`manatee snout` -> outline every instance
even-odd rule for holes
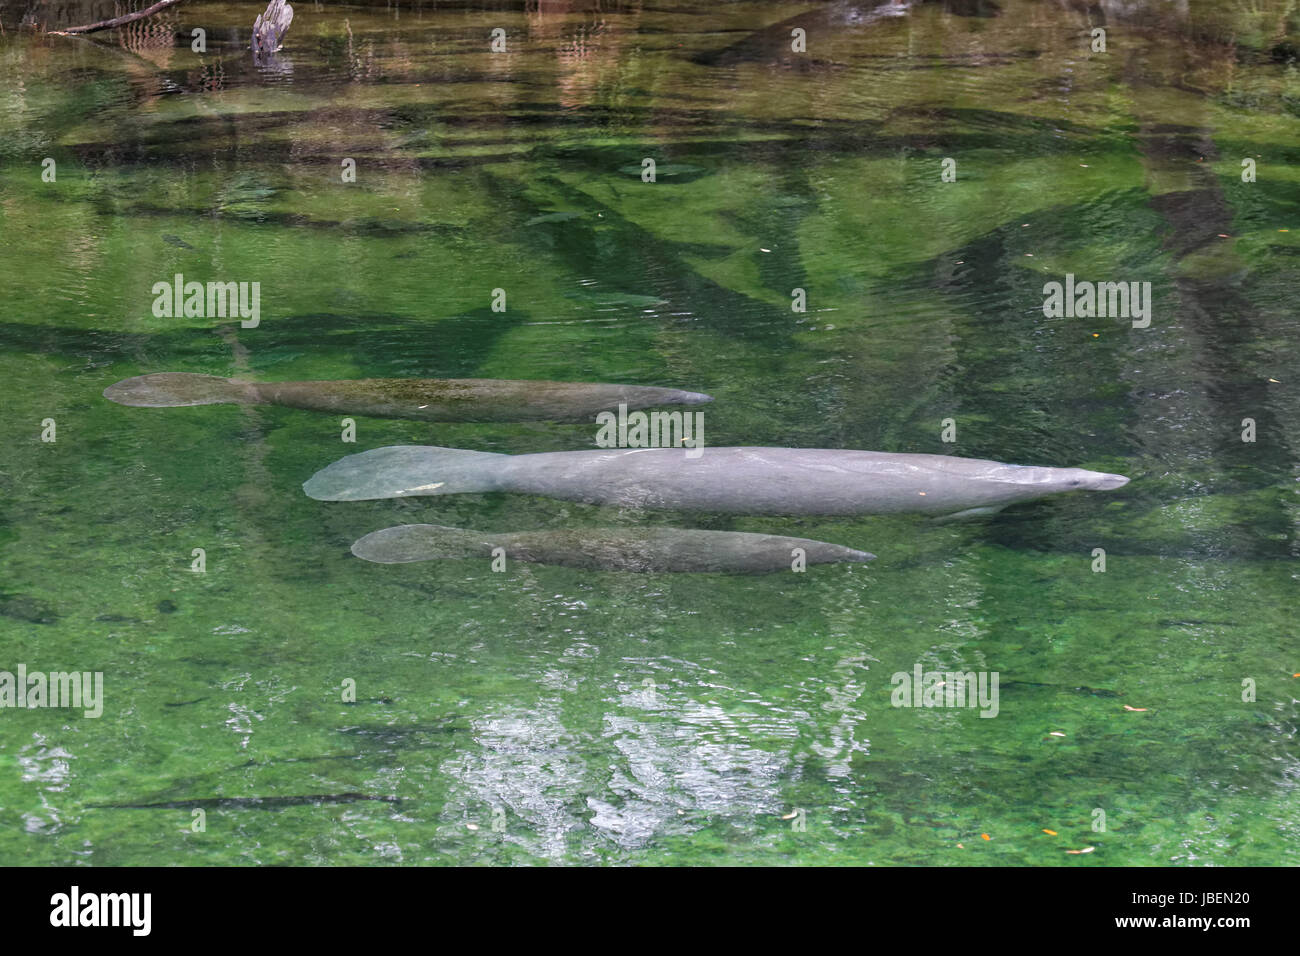
[[[1117,489],[1129,483],[1129,478],[1118,474],[1102,473],[1079,469],[1067,479],[1068,490],[1083,490],[1104,491]]]
[[[848,563],[866,563],[876,559],[876,555],[871,553],[854,549],[846,549],[841,560]]]

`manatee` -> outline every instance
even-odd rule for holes
[[[596,413],[626,403],[629,409],[661,405],[692,405],[712,401],[708,395],[669,388],[604,384],[482,379],[376,379],[256,383],[192,373],[155,373],[126,379],[108,387],[103,394],[110,400],[127,406],[166,407],[229,403],[279,405],[310,410],[440,422],[592,421]]]
[[[697,54],[692,58],[694,62],[708,66],[733,66],[743,62],[785,60],[797,58],[792,52],[791,38],[794,28],[803,29],[808,39],[808,50],[811,55],[825,48],[827,38],[843,36],[847,31],[863,29],[908,14],[912,7],[927,4],[938,5],[947,13],[957,16],[987,18],[1000,14],[1000,6],[991,0],[835,0],[753,32],[724,49]]]
[[[616,449],[509,455],[431,446],[388,446],[344,457],[313,475],[303,486],[307,495],[320,500],[353,500],[476,492],[516,492],[603,505],[750,514],[795,514],[828,515],[908,513],[954,516],[991,513],[1011,504],[1071,490],[1109,490],[1127,485],[1127,477],[1081,469],[1027,466],[938,455],[844,450],[744,447]]]
[[[874,555],[839,545],[802,538],[754,533],[667,528],[599,528],[551,530],[495,534],[424,524],[395,526],[368,534],[354,543],[351,551],[359,558],[378,563],[405,563],[435,559],[492,558],[495,548],[502,548],[506,559],[587,569],[645,572],[705,572],[760,573],[792,569],[796,549],[802,549],[805,564],[863,563],[874,559]]]
[[[208,797],[141,803],[117,803],[97,805],[86,805],[87,809],[256,809],[277,810],[289,807],[345,804],[366,801],[400,803],[402,798],[392,795],[374,795],[355,792],[342,793],[260,797]]]

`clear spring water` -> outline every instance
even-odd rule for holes
[[[103,671],[104,716],[55,709],[0,711],[0,862],[30,864],[1298,864],[1296,622],[1300,380],[1295,303],[1300,147],[1297,15],[1287,2],[1107,5],[1002,0],[998,16],[928,4],[850,23],[841,4],[666,2],[299,6],[278,62],[258,68],[247,50],[257,3],[188,3],[126,30],[65,39],[22,28],[25,4],[0,3],[0,669]],[[1050,498],[965,524],[910,517],[794,519],[627,512],[504,494],[330,504],[305,498],[300,483],[343,453],[411,442],[517,453],[593,447],[593,425],[446,425],[357,418],[357,444],[342,444],[338,416],[274,407],[123,408],[100,397],[115,380],[160,370],[277,380],[443,376],[612,381],[709,391],[708,443],[860,448],[1087,467],[1131,476],[1124,490]],[[406,521],[504,531],[641,523],[803,535],[874,551],[876,562],[765,576],[643,575],[473,562],[372,566],[347,552],[361,534]],[[185,278],[261,282],[261,325],[152,315],[153,282]],[[1042,285],[1064,277],[1152,283],[1152,321],[1044,317]],[[924,669],[999,673],[999,712],[891,707],[892,673]],[[45,10],[60,26],[115,15],[111,6],[82,3]],[[806,29],[808,54],[789,52],[793,27]],[[657,183],[641,181],[642,158],[657,159]],[[495,27],[507,31],[506,53],[488,52]],[[206,29],[207,52],[191,51],[191,28]],[[191,573],[192,549],[206,549],[206,574]],[[804,17],[746,41],[752,29]]]

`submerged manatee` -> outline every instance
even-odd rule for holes
[[[604,505],[754,514],[810,514],[921,513],[952,516],[989,513],[1018,502],[1072,490],[1110,490],[1127,484],[1127,477],[1072,468],[1024,466],[946,456],[843,450],[713,446],[694,459],[679,449],[622,449],[545,453],[514,456],[431,446],[390,446],[344,457],[314,475],[302,486],[308,495],[319,500],[352,500],[475,492],[518,492]]]
[[[598,412],[626,404],[629,409],[663,405],[692,405],[712,401],[708,395],[669,388],[604,384],[482,379],[380,379],[255,383],[191,373],[155,373],[127,379],[108,387],[103,394],[108,399],[128,406],[169,407],[227,403],[279,405],[327,412],[442,422],[591,421]]]
[[[805,31],[810,55],[825,47],[827,38],[843,36],[849,31],[872,27],[882,22],[907,15],[913,6],[937,5],[947,13],[964,17],[992,17],[1000,14],[1000,7],[992,0],[834,0],[754,32],[724,49],[698,54],[693,57],[694,62],[708,66],[732,66],[743,62],[785,60],[793,58],[791,46],[792,32],[796,27]]]
[[[422,524],[391,527],[364,536],[353,544],[352,553],[365,560],[381,563],[406,563],[433,559],[492,558],[494,549],[501,548],[508,560],[599,570],[616,570],[642,572],[708,572],[759,573],[792,569],[796,549],[801,549],[806,565],[846,562],[863,563],[874,559],[874,554],[811,539],[752,533],[665,528],[590,528],[494,534]]]

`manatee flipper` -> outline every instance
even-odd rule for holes
[[[507,455],[433,446],[388,446],[345,457],[320,470],[303,484],[303,489],[308,496],[318,500],[363,500],[423,495],[487,492],[499,490],[499,480],[511,457]]]
[[[933,523],[944,523],[967,520],[994,515],[1002,511],[1004,506],[994,507],[977,507],[963,510],[947,515],[937,517],[933,519]]]
[[[153,373],[122,380],[106,388],[103,393],[104,397],[123,405],[141,407],[172,407],[230,403],[255,404],[260,401],[252,383],[246,383],[211,375],[188,373]]]

